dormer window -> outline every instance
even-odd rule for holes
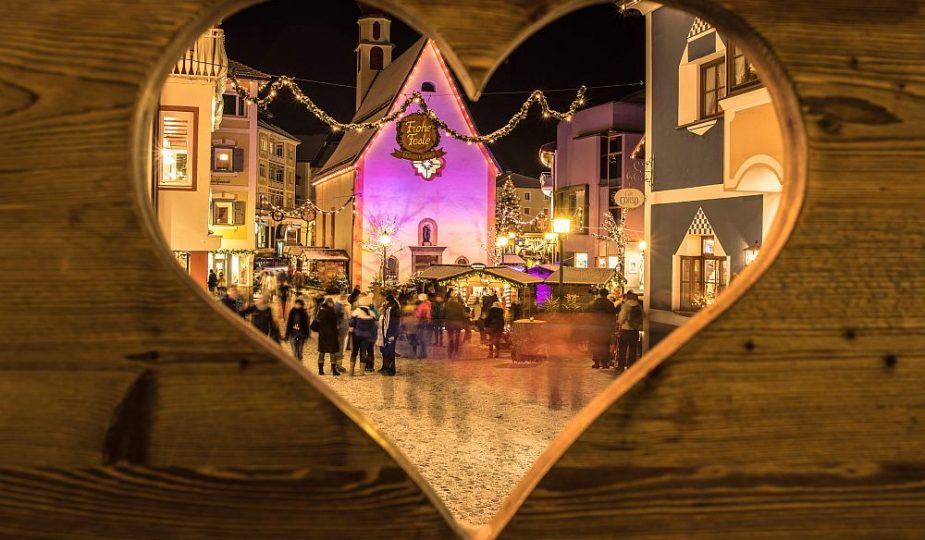
[[[435,92],[435,87],[434,83],[430,82],[424,82],[421,87],[421,91],[424,92],[431,92],[431,93]]]

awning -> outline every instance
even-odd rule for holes
[[[346,251],[339,249],[293,246],[286,246],[285,253],[291,256],[308,260],[323,261],[349,261],[350,259]]]
[[[564,271],[562,282],[565,284],[580,285],[599,285],[604,284],[616,278],[619,274],[616,270],[603,268],[587,268],[569,267],[563,267]],[[546,284],[558,284],[561,271],[558,269],[544,280]]]
[[[471,267],[463,265],[431,265],[417,275],[417,277],[426,280],[441,281],[454,278],[473,271]]]
[[[525,265],[526,261],[523,258],[516,254],[503,254],[502,264],[508,264]]]

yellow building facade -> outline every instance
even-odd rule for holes
[[[178,261],[196,282],[205,286],[208,275],[208,252],[221,248],[221,238],[210,232],[210,161],[212,134],[222,120],[222,96],[226,84],[227,62],[224,46],[224,35],[221,29],[213,28],[201,35],[174,67],[162,88],[157,112],[152,130],[153,142],[151,194],[163,235]]]
[[[285,247],[290,246],[305,246],[310,244],[311,236],[310,222],[302,218],[303,212],[296,216],[284,214],[296,210],[296,149],[300,142],[298,138],[279,127],[260,120],[257,129],[257,161],[258,165],[256,189],[257,204],[256,241],[257,257],[268,262],[258,261],[258,265],[278,265],[283,263],[273,263],[270,259],[281,259],[287,256]]]

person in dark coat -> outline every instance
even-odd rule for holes
[[[207,283],[208,285],[208,290],[212,293],[214,293],[218,282],[218,278],[213,269],[210,269]]]
[[[324,355],[328,354],[330,358],[331,371],[333,376],[340,376],[337,366],[337,356],[341,353],[338,326],[337,316],[334,309],[334,303],[331,298],[327,298],[321,305],[316,316],[317,329],[318,335],[318,363],[319,375],[324,375],[323,369],[324,363]]]
[[[289,341],[293,354],[301,364],[303,357],[303,351],[304,345],[309,333],[309,325],[308,314],[304,307],[304,301],[298,298],[294,303],[294,307],[289,313],[286,329],[285,338]]]
[[[523,310],[522,306],[518,300],[513,300],[510,306],[511,318],[512,322],[513,321],[519,320],[523,318]]]
[[[448,357],[452,358],[459,355],[461,332],[468,325],[469,317],[466,308],[458,298],[458,293],[454,292],[449,300],[445,303],[445,316],[448,339]]]
[[[361,291],[359,287],[355,286],[352,291],[348,297],[348,302],[353,310],[357,307],[357,302],[361,294]]]
[[[367,296],[357,299],[357,308],[352,312],[348,324],[353,343],[349,373],[354,376],[357,356],[360,356],[363,371],[372,371],[373,355],[372,349],[377,333],[377,322],[373,311],[370,307],[371,299]]]
[[[446,325],[445,302],[441,296],[437,296],[432,303],[431,308],[432,330],[434,335],[433,346],[443,346],[443,331]]]
[[[500,355],[500,343],[504,328],[504,311],[499,301],[495,302],[489,309],[485,319],[485,328],[489,338],[489,358],[493,357],[498,358]]]
[[[598,297],[591,304],[588,311],[593,315],[593,322],[589,334],[589,342],[591,349],[594,369],[612,367],[610,349],[615,328],[617,310],[612,301],[608,299],[609,291],[601,289]]]
[[[240,305],[239,292],[236,287],[232,286],[227,289],[220,301],[222,305],[223,305],[243,318],[245,315],[244,310]]]
[[[396,374],[396,366],[395,361],[396,357],[395,348],[400,329],[402,312],[401,306],[393,294],[389,293],[386,297],[386,301],[382,306],[380,310],[381,315],[376,343],[380,348],[383,357],[382,368],[378,371],[384,375],[393,376]]]
[[[245,315],[250,315],[251,319],[251,323],[258,331],[276,341],[280,341],[280,334],[278,326],[270,307],[266,302],[263,297],[259,296],[255,299],[255,305],[249,307],[244,311]]]

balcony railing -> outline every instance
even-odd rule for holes
[[[224,78],[227,74],[228,60],[225,49],[225,39],[223,29],[213,28],[203,33],[177,62],[171,73],[175,75],[189,77],[200,77],[214,79]]]

